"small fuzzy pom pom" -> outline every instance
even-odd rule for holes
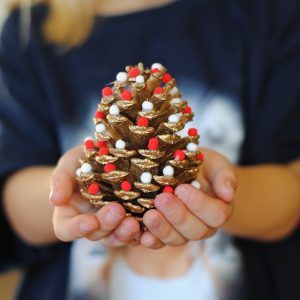
[[[85,142],[89,140],[93,141],[93,138],[90,136],[89,136],[85,138],[84,141]]]
[[[198,145],[192,142],[191,142],[187,144],[187,150],[190,151],[194,152],[198,150]]]
[[[158,150],[159,142],[158,138],[150,138],[148,144],[148,149],[151,150]]]
[[[149,172],[143,172],[140,177],[140,179],[142,183],[147,184],[151,183],[152,179],[152,174]]]
[[[168,122],[171,123],[178,123],[180,119],[180,117],[176,114],[171,114],[168,118]]]
[[[191,182],[191,185],[197,189],[200,189],[201,187],[201,183],[199,181],[195,180]]]
[[[113,104],[109,109],[109,113],[112,115],[118,115],[120,114],[120,110],[118,106],[115,104]]]
[[[179,92],[178,88],[176,86],[172,88],[169,93],[170,93],[171,97],[172,96]]]
[[[162,64],[158,63],[153,63],[151,67],[152,70],[157,69],[162,70],[163,68]]]
[[[176,104],[181,102],[182,101],[181,98],[173,98],[170,103],[172,104]]]
[[[106,87],[102,89],[102,93],[103,97],[108,97],[113,95],[113,91],[112,88],[108,87]]]
[[[125,141],[120,139],[116,141],[115,147],[118,149],[125,149],[126,145]]]
[[[174,193],[174,189],[170,186],[166,186],[165,188],[164,186],[163,192],[165,193],[169,193],[173,194]]]
[[[133,97],[131,92],[129,90],[125,90],[121,95],[122,100],[132,100]]]
[[[135,83],[142,84],[145,82],[145,78],[141,75],[137,76],[135,80],[137,82]]]
[[[94,149],[94,144],[93,140],[86,140],[84,143],[84,147],[88,150],[90,150]]]
[[[128,75],[129,73],[129,77],[136,77],[140,74],[140,70],[136,67],[133,67],[129,70]]]
[[[92,195],[98,194],[100,190],[99,187],[97,183],[91,183],[93,184],[89,185],[88,189],[88,193]]]
[[[125,72],[119,72],[116,77],[116,80],[121,83],[125,83],[127,81],[128,77],[127,73]]]
[[[106,155],[110,154],[109,153],[109,149],[107,147],[103,147],[99,149],[99,156]]]
[[[96,111],[94,117],[95,115],[95,118],[101,119],[101,120],[105,118],[105,114],[101,111],[97,111],[99,110]]]
[[[152,69],[151,72],[153,74],[160,72],[160,69],[156,68],[154,69]]]
[[[185,154],[183,150],[176,150],[174,154],[174,159],[177,160],[181,161],[185,159]]]
[[[182,110],[182,113],[185,114],[191,114],[192,112],[192,110],[190,106],[188,106]]]
[[[146,100],[146,102],[145,100],[142,104],[142,110],[145,111],[152,111],[154,106],[152,102]]]
[[[197,156],[197,159],[202,161],[204,159],[204,155],[200,152]]]
[[[169,73],[165,73],[162,79],[162,80],[164,83],[168,83],[172,78],[172,77]]]
[[[81,176],[81,168],[78,168],[76,171],[76,176],[79,177]]]
[[[100,123],[101,124],[97,124],[96,127],[96,132],[100,133],[104,133],[106,130],[106,128],[104,124]]]
[[[162,87],[158,87],[154,89],[154,94],[160,94],[164,93],[164,89]]]
[[[109,163],[104,166],[104,171],[107,173],[111,172],[115,170],[116,170],[116,166],[113,164]]]
[[[195,128],[190,128],[188,131],[188,135],[191,136],[197,136],[198,134],[198,130]]]
[[[147,118],[143,117],[139,117],[137,120],[137,125],[141,127],[148,127],[149,123],[149,120]]]
[[[174,174],[174,168],[170,166],[165,166],[167,167],[164,167],[163,171],[163,175],[166,176],[173,176]]]
[[[103,148],[107,147],[107,142],[105,141],[97,141],[97,145],[99,148]]]
[[[81,171],[83,174],[87,174],[91,172],[92,172],[93,168],[92,170],[92,165],[88,163],[83,163],[81,167]]]
[[[130,191],[132,187],[130,183],[127,181],[123,181],[121,184],[121,186],[122,190],[126,191]]]

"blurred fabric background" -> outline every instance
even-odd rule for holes
[[[0,275],[0,299],[3,300],[12,300],[13,298],[14,293],[20,278],[20,272],[18,271],[13,271]],[[0,27],[5,16],[5,12],[4,7],[7,1],[8,0],[0,0]]]

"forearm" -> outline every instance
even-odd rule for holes
[[[49,180],[54,168],[52,167],[33,167],[21,170],[12,175],[6,182],[3,195],[4,207],[6,214],[11,225],[14,230],[22,239],[31,244],[38,245],[48,244],[57,240],[54,234],[52,222],[52,217],[53,209],[49,201]]]
[[[263,166],[245,167],[236,167],[236,171],[239,179],[239,186],[237,190],[233,215],[229,221],[224,225],[223,229],[228,232],[234,235],[268,241],[275,240],[283,238],[293,231],[299,224],[300,206],[300,188],[299,179],[296,173],[291,170],[288,166],[274,165],[261,165]]]

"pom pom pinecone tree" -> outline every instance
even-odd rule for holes
[[[126,66],[126,72],[118,73],[112,87],[105,87],[102,91],[102,99],[95,114],[94,121],[96,130],[95,139],[89,138],[85,139],[84,145],[85,159],[81,161],[81,167],[77,170],[76,175],[82,196],[95,206],[99,208],[113,201],[117,201],[125,207],[127,214],[136,217],[140,222],[144,213],[153,207],[153,200],[158,193],[165,192],[173,193],[176,186],[182,183],[191,183],[195,188],[200,188],[200,183],[195,178],[203,160],[203,156],[198,147],[199,136],[196,128],[189,128],[187,137],[182,137],[178,134],[193,117],[193,113],[186,100],[181,100],[181,95],[176,85],[176,81],[160,63],[153,64],[151,69],[145,69],[141,62],[136,66]]]

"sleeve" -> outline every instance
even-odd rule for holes
[[[46,98],[38,83],[37,76],[39,75],[33,73],[30,67],[29,46],[22,45],[19,33],[19,25],[18,12],[14,12],[7,20],[4,25],[1,35],[0,48],[0,193],[0,270],[4,270],[12,266],[28,264],[35,262],[40,259],[46,259],[51,254],[51,247],[30,247],[15,234],[10,227],[3,210],[2,194],[3,190],[3,186],[8,176],[17,170],[28,166],[39,165],[52,165],[57,162],[59,155],[59,149],[56,137],[55,128],[53,120],[47,104]]]
[[[244,1],[247,5],[245,9],[247,15],[249,40],[245,45],[245,102],[245,119],[247,131],[246,135],[248,138],[245,144],[243,161],[251,164],[264,163],[287,163],[300,157],[300,33],[300,2],[296,0],[287,1],[277,0],[275,1]]]

